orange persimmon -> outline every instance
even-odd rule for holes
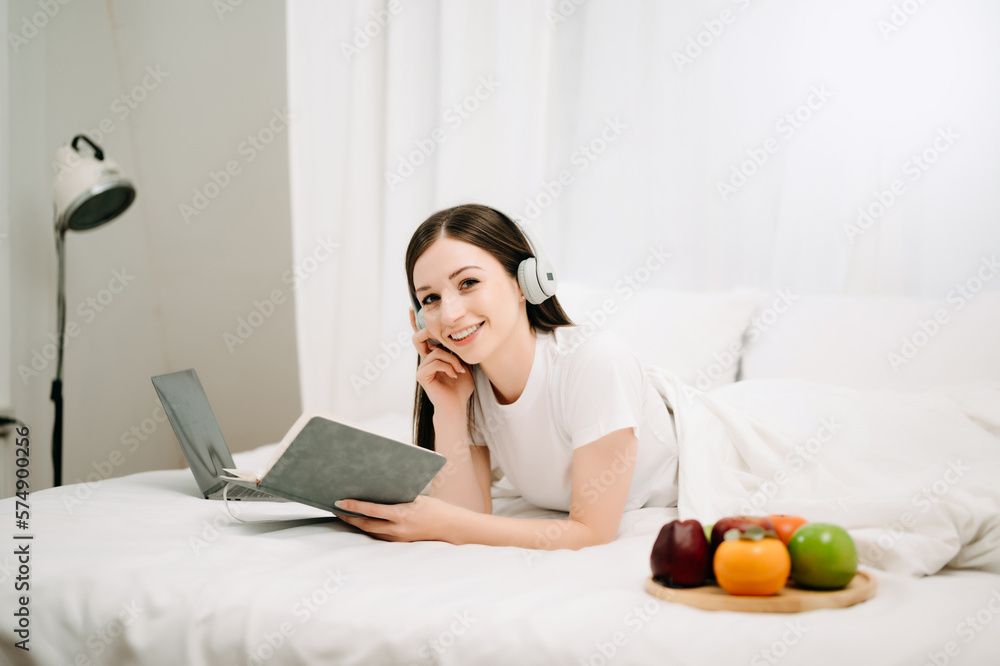
[[[775,531],[779,539],[787,546],[792,536],[796,529],[806,523],[806,519],[799,516],[780,514],[768,515],[774,526]]]
[[[785,585],[791,569],[791,562],[788,550],[780,540],[771,536],[761,538],[760,534],[745,534],[741,537],[728,538],[719,545],[714,556],[713,569],[718,583],[728,594],[762,596],[777,594]]]

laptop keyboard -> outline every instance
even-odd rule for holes
[[[238,500],[261,499],[267,498],[270,499],[277,499],[268,493],[257,490],[253,490],[244,486],[230,483],[225,495],[227,499]]]

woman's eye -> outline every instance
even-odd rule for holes
[[[473,286],[479,282],[479,280],[471,278],[467,278],[460,283],[460,286],[465,286],[468,284],[469,287]],[[438,297],[434,294],[430,294],[421,301],[421,305],[424,306],[434,302],[429,299],[435,299]]]

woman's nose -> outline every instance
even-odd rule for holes
[[[449,325],[459,320],[464,313],[460,297],[456,295],[446,295],[441,296],[441,320],[443,325]]]

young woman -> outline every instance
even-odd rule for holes
[[[614,541],[624,511],[647,506],[673,506],[677,499],[677,446],[671,413],[635,357],[616,334],[575,326],[555,299],[517,276],[520,264],[536,254],[520,226],[498,211],[482,205],[462,205],[435,213],[418,227],[407,248],[406,269],[411,297],[427,324],[421,329],[411,309],[412,340],[419,356],[414,414],[415,443],[445,455],[448,461],[431,484],[430,492],[407,504],[387,505],[345,499],[338,505],[371,518],[341,516],[345,521],[381,539],[393,541],[431,540],[544,549],[577,548]],[[526,500],[540,507],[569,512],[566,520],[522,519],[492,515],[491,461],[495,457],[501,470]]]

